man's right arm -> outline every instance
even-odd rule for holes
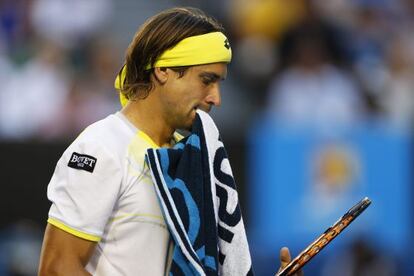
[[[89,260],[94,250],[97,243],[80,238],[62,230],[48,223],[45,232],[39,267],[39,276],[54,275],[92,275],[86,271],[85,267]]]

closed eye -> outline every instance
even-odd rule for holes
[[[199,75],[204,85],[209,85],[222,79],[222,77],[215,73],[211,72],[204,72]]]
[[[203,84],[208,85],[216,81],[216,80],[209,78],[203,78],[202,80]]]

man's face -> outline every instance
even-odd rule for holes
[[[196,109],[200,109],[207,112],[211,110],[212,106],[220,106],[221,102],[220,89],[220,81],[225,79],[227,74],[227,65],[224,63],[216,63],[212,64],[193,66],[187,69],[181,78],[178,73],[168,68],[170,76],[164,86],[163,93],[161,97],[164,118],[169,125],[175,129],[190,129],[196,114]]]

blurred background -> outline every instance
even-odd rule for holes
[[[295,256],[354,204],[367,195],[373,204],[335,240],[305,267],[305,275],[367,276],[414,275],[414,242],[413,238],[414,196],[414,138],[414,0],[192,0],[70,0],[0,0],[0,176],[2,188],[0,195],[0,275],[36,275],[40,249],[50,204],[46,196],[46,188],[58,159],[64,150],[85,126],[121,109],[112,82],[123,62],[125,50],[137,29],[147,18],[164,9],[176,6],[191,6],[200,8],[217,18],[226,28],[233,50],[233,57],[228,76],[222,87],[222,107],[213,111],[213,116],[223,136],[239,189],[256,275],[274,275],[279,266],[278,253],[281,246],[288,246]]]

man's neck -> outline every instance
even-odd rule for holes
[[[173,139],[173,135],[175,130],[170,127],[166,124],[155,103],[148,103],[152,99],[147,98],[144,100],[140,100],[130,101],[121,111],[132,124],[147,135],[152,139],[154,143],[161,147],[170,146]]]

